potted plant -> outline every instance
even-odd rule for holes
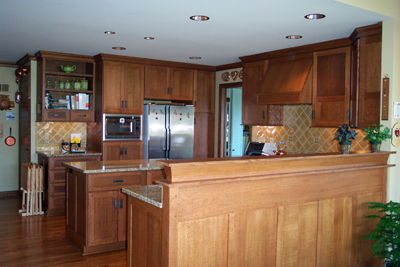
[[[389,134],[390,130],[387,126],[382,132],[380,129],[384,125],[379,125],[373,124],[368,127],[367,127],[362,130],[366,133],[366,137],[362,140],[366,141],[370,141],[370,146],[371,152],[375,152],[380,151],[380,149],[382,141],[386,141],[386,139],[390,139],[393,137]]]
[[[388,203],[372,202],[368,202],[369,206],[369,209],[374,209],[382,215],[370,215],[365,217],[373,219],[379,218],[379,222],[373,230],[369,234],[365,236],[364,240],[372,240],[373,242],[371,249],[373,253],[373,256],[377,256],[381,260],[385,260],[385,266],[390,267],[400,267],[400,203],[391,201]]]
[[[334,140],[338,140],[339,141],[340,153],[345,154],[349,154],[350,152],[352,141],[351,143],[350,139],[354,139],[355,141],[357,133],[352,129],[352,125],[342,124],[344,125],[339,126],[335,134]]]

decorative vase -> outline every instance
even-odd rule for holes
[[[379,141],[370,141],[370,149],[371,153],[379,152],[381,147],[381,143],[383,142]]]
[[[341,141],[343,142],[339,142],[340,153],[343,154],[350,154],[351,146],[352,142],[350,141]]]

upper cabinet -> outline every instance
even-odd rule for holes
[[[215,99],[215,72],[209,71],[198,70],[194,70],[194,96],[193,100],[194,102],[195,112],[199,112],[214,113]]]
[[[94,93],[95,83],[95,65],[93,57],[70,54],[40,51],[36,53],[37,63],[37,121],[62,122],[67,122],[71,121],[78,122],[85,122],[94,121],[95,91]]]
[[[114,61],[103,61],[98,64],[99,74],[99,78],[101,75],[101,81],[97,82],[102,94],[101,107],[102,113],[127,114],[142,114],[143,110],[144,73],[144,66],[145,65]]]
[[[333,127],[341,125],[345,123],[349,124],[350,116],[349,104],[350,98],[350,55],[351,51],[350,47],[344,47],[342,48],[334,49],[317,52],[314,53],[313,72],[313,113],[312,126],[316,126]]]
[[[172,67],[159,66],[151,65],[145,65],[145,92],[144,99],[165,100],[170,100],[193,101],[193,95],[194,73],[193,69],[178,68]]]

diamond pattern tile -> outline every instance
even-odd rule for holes
[[[82,146],[86,146],[87,140],[87,123],[66,122],[68,123],[58,122],[36,122],[36,149],[44,151],[47,150],[60,150],[62,140],[69,142],[71,134],[81,134],[81,142]],[[50,134],[48,140],[46,140],[45,135],[46,133]]]
[[[339,146],[337,141],[333,141],[334,135],[336,128],[310,128],[312,121],[311,117],[312,111],[312,106],[308,105],[283,105],[283,126],[254,126],[252,130],[256,132],[256,140],[265,140],[265,142],[269,142],[270,138],[274,138],[274,142],[285,142],[285,145],[278,145],[278,148],[301,153],[302,152],[315,152],[319,153],[334,152],[339,152]],[[369,143],[362,140],[365,136],[362,130],[355,130],[358,134],[356,140],[352,140],[352,151],[358,151],[369,150]],[[319,143],[314,143],[314,138],[318,138]],[[292,141],[289,141],[289,136],[292,136]]]

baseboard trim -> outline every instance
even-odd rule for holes
[[[16,197],[18,196],[18,191],[16,190],[14,191],[6,191],[0,192],[0,198]]]

